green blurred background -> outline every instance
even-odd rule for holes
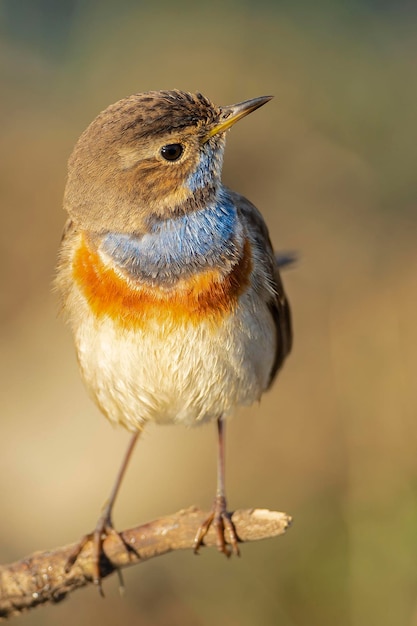
[[[19,619],[23,625],[111,624],[225,626],[310,626],[417,625],[417,355],[417,209],[415,177],[417,158],[417,9],[414,1],[220,2],[162,2],[67,0],[0,0],[1,214],[0,247],[2,274],[1,301],[0,562],[13,561],[33,551],[72,542],[93,526],[114,477],[129,436],[111,427],[99,414],[81,384],[69,331],[57,317],[57,303],[49,288],[65,216],[61,209],[67,158],[79,134],[99,111],[122,97],[138,91],[175,88],[202,92],[221,105],[271,93],[277,98],[229,133],[224,172],[225,183],[248,196],[264,213],[276,248],[300,251],[298,266],[285,272],[284,280],[294,309],[295,349],[274,387],[257,407],[239,412],[228,428],[227,489],[231,508],[257,506],[286,511],[295,517],[293,529],[278,539],[243,546],[241,559],[225,560],[213,550],[203,550],[200,557],[178,552],[126,571],[126,595],[119,598],[116,577],[105,582],[106,601],[90,588],[55,607],[41,608]],[[208,426],[197,429],[149,427],[135,455],[114,514],[117,527],[124,528],[195,503],[208,509],[215,491],[215,428]]]

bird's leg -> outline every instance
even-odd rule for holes
[[[102,590],[100,566],[100,561],[103,555],[103,542],[106,537],[112,534],[116,534],[124,544],[129,551],[132,548],[126,544],[123,538],[114,528],[112,522],[112,510],[131,456],[139,435],[137,431],[131,438],[108,500],[104,504],[102,511],[95,528],[93,532],[85,535],[75,547],[68,558],[65,569],[67,573],[76,561],[81,552],[87,543],[92,541],[93,545],[93,581],[98,587],[101,595],[104,595]]]
[[[222,417],[217,419],[218,439],[217,480],[217,489],[215,498],[210,516],[202,523],[197,532],[194,542],[194,552],[198,553],[199,548],[202,544],[210,526],[213,525],[217,534],[217,544],[218,550],[229,557],[231,553],[226,544],[226,538],[231,546],[234,554],[239,556],[238,538],[235,528],[231,519],[231,515],[227,510],[227,506],[225,494],[225,440],[224,430],[225,426]]]

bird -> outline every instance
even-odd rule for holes
[[[221,177],[226,134],[234,124],[271,100],[272,96],[257,97],[233,105],[217,106],[202,94],[176,90],[138,92],[111,105],[98,115],[81,135],[69,159],[63,206],[68,215],[58,256],[56,287],[60,295],[61,309],[72,330],[81,377],[101,412],[114,424],[119,424],[132,433],[129,444],[112,490],[93,532],[82,538],[67,562],[69,571],[88,540],[93,542],[93,579],[102,594],[100,563],[105,536],[116,532],[112,520],[113,507],[136,442],[148,422],[192,426],[214,421],[217,427],[217,488],[211,514],[197,530],[193,549],[197,553],[211,524],[216,529],[217,547],[224,555],[239,554],[238,538],[228,510],[225,489],[225,420],[237,407],[254,403],[270,388],[292,345],[291,309],[279,274],[280,256],[275,257],[265,221],[255,205],[223,184]]]

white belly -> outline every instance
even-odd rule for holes
[[[166,424],[175,422],[190,425],[228,415],[236,405],[250,404],[258,399],[267,386],[274,357],[276,336],[273,321],[266,306],[247,293],[241,300],[236,312],[225,318],[217,328],[206,324],[183,323],[171,326],[147,326],[145,330],[123,330],[108,318],[102,318],[99,322],[88,313],[76,332],[76,342],[82,374],[98,405],[111,421],[122,424],[130,430],[140,429],[147,420]]]

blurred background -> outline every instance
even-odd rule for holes
[[[277,249],[299,251],[297,267],[285,271],[284,282],[294,309],[295,348],[275,385],[258,406],[240,412],[229,424],[227,444],[227,491],[231,508],[256,506],[285,511],[294,516],[294,525],[283,538],[242,546],[242,558],[226,560],[212,550],[171,554],[126,571],[126,595],[119,597],[116,577],[105,581],[105,602],[94,589],[83,590],[56,607],[40,608],[19,619],[23,626],[89,624],[274,626],[417,625],[417,350],[417,217],[416,182],[417,10],[414,1],[336,0],[299,1],[161,2],[70,0],[1,0],[0,7],[0,212],[1,298],[0,563],[74,541],[92,528],[111,485],[128,439],[127,433],[112,428],[98,412],[81,384],[69,331],[57,315],[57,299],[51,292],[55,260],[65,217],[61,208],[68,156],[81,131],[107,105],[131,93],[153,89],[200,90],[218,104],[229,104],[260,95],[275,94],[274,100],[229,133],[223,181],[251,199],[264,213]],[[114,522],[120,530],[190,505],[209,508],[215,489],[215,427],[192,429],[149,426],[136,452],[115,510]]]

